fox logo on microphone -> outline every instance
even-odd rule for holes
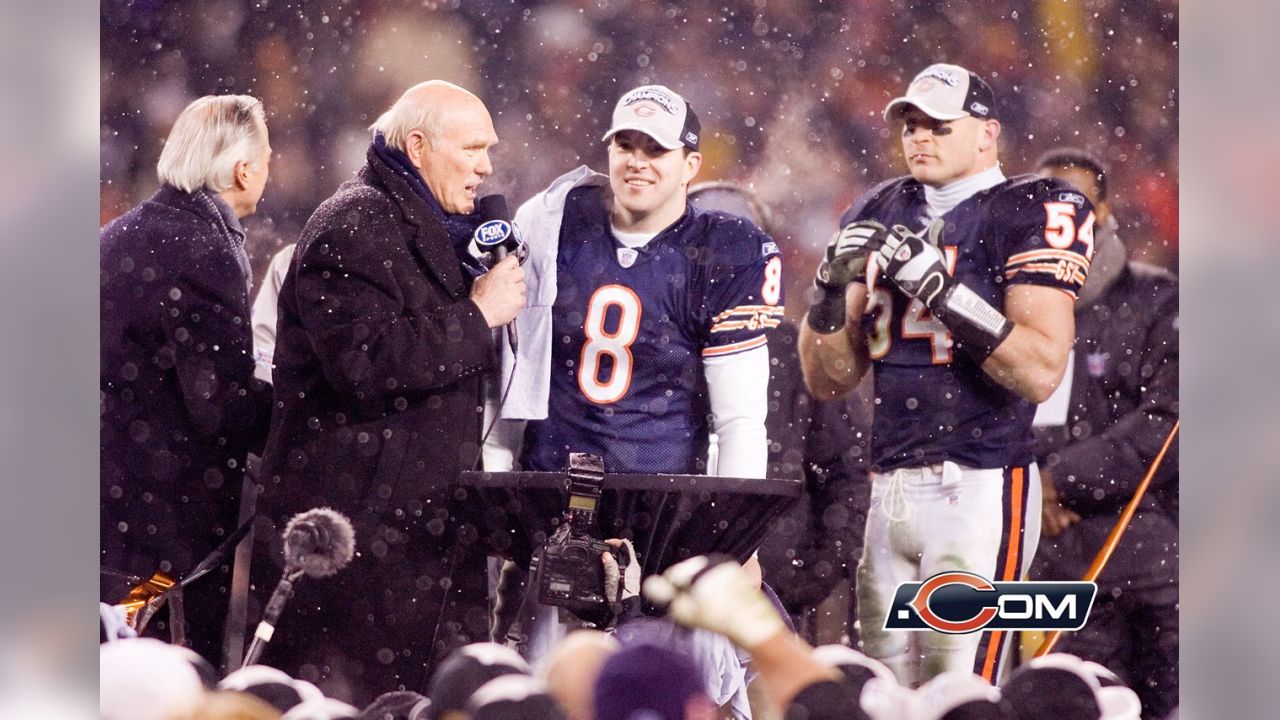
[[[899,584],[884,624],[884,629],[915,631],[933,630],[948,634],[966,634],[986,630],[1078,630],[1085,624],[1098,588],[1094,582],[1023,581],[993,582],[972,573],[953,571],[936,574],[923,582],[906,582]]]
[[[512,225],[508,221],[500,219],[494,219],[481,224],[475,231],[474,236],[478,245],[485,249],[491,249],[504,243],[512,233]]]

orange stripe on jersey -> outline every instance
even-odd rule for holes
[[[712,319],[712,323],[719,322],[735,315],[755,315],[759,314],[774,315],[781,315],[785,309],[781,306],[759,305],[741,305],[724,311]]]
[[[759,319],[754,317],[747,320],[726,321],[718,323],[710,329],[710,333],[724,332],[741,329],[747,329],[772,328],[777,326],[782,322],[778,319]]]
[[[1006,270],[1005,275],[1005,279],[1011,279],[1021,272],[1032,272],[1053,275],[1056,279],[1061,268],[1058,264],[1027,263],[1016,268]],[[1083,285],[1086,276],[1080,269],[1072,267],[1071,270],[1071,276],[1064,281],[1078,285]]]
[[[1087,270],[1090,266],[1090,262],[1084,255],[1066,250],[1058,250],[1042,249],[1018,253],[1011,256],[1006,260],[1006,267],[1034,260],[1065,260],[1079,264]]]
[[[1052,272],[1056,274],[1061,266],[1061,261],[1055,263],[1045,262],[1028,262],[1011,268],[1007,268],[1005,273],[1007,278],[1008,277],[1025,270],[1031,271]],[[1082,272],[1078,266],[1069,266],[1074,274],[1080,275]]]
[[[767,343],[767,336],[761,335],[745,341],[722,346],[718,346],[705,348],[702,352],[702,357],[712,357],[730,354],[756,348],[763,346]]]

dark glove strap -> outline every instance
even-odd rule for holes
[[[821,334],[832,334],[842,329],[845,325],[846,308],[845,303],[845,287],[835,288],[815,282],[815,289],[818,294],[818,299],[812,304],[807,317],[810,328]]]

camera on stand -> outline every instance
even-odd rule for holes
[[[539,603],[563,608],[584,619],[592,620],[608,613],[617,599],[605,597],[605,574],[600,555],[609,552],[617,560],[620,572],[624,572],[631,559],[626,551],[602,542],[597,521],[597,511],[604,475],[602,458],[584,453],[570,453],[568,473],[570,481],[568,503],[559,528],[533,553],[529,570]]]

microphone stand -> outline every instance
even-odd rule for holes
[[[264,610],[262,619],[255,630],[253,639],[240,666],[245,667],[256,663],[274,634],[275,626],[283,612],[285,604],[293,594],[293,586],[304,574],[304,570],[286,567],[284,575],[277,586]]]

